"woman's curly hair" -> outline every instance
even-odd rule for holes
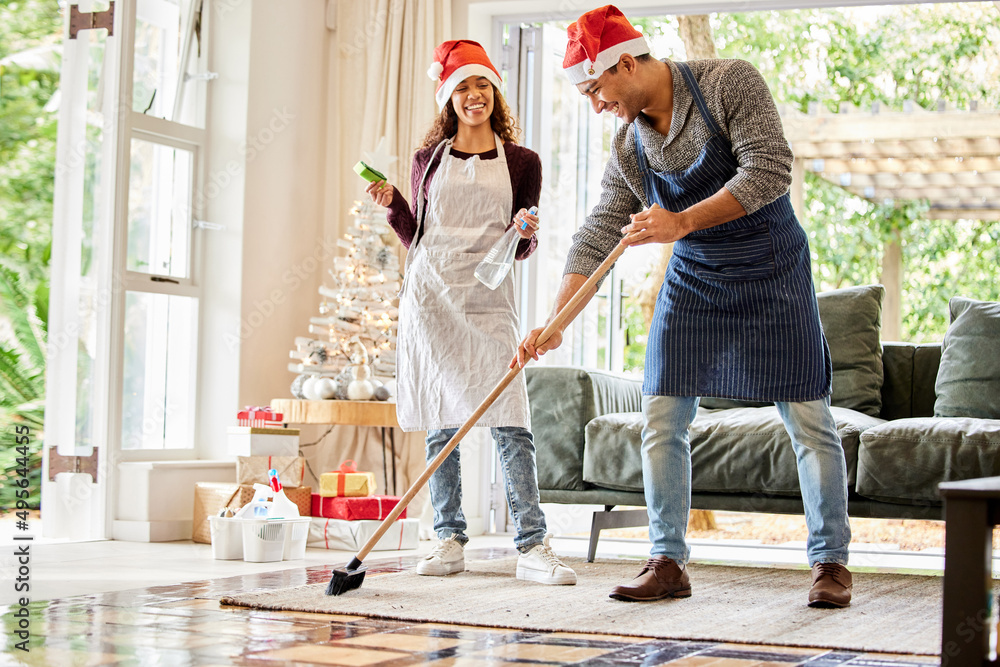
[[[516,119],[511,113],[503,97],[495,86],[491,84],[494,96],[494,107],[490,119],[491,128],[499,136],[502,141],[516,143],[520,132]],[[454,137],[457,132],[458,119],[453,104],[450,99],[437,117],[424,139],[420,148],[434,147],[445,139]]]

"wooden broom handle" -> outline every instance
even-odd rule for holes
[[[521,366],[514,366],[499,382],[445,446],[411,485],[397,504],[382,522],[376,531],[366,542],[356,556],[357,560],[363,560],[374,547],[418,492],[479,419],[521,371]],[[616,247],[594,272],[578,289],[572,298],[561,308],[536,339],[536,347],[544,344],[556,330],[569,321],[574,310],[588,296],[590,291],[602,277],[606,274],[628,246],[620,242]]]

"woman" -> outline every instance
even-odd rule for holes
[[[494,291],[475,279],[474,270],[490,248],[516,220],[521,238],[515,258],[524,259],[535,249],[538,218],[525,210],[538,203],[541,181],[540,160],[535,153],[514,143],[516,126],[498,89],[501,79],[479,43],[468,40],[447,41],[437,47],[429,74],[440,81],[435,96],[441,112],[413,160],[411,183],[416,202],[412,210],[398,190],[383,181],[372,183],[367,190],[375,203],[388,208],[388,221],[409,251],[400,298],[400,325],[397,343],[397,417],[405,431],[427,430],[426,457],[431,462],[507,371],[507,365],[519,341],[512,274]],[[576,574],[562,563],[547,544],[545,519],[539,505],[535,460],[525,382],[520,375],[482,416],[477,426],[489,427],[499,448],[508,504],[517,528],[517,578],[549,584],[575,584]],[[463,571],[466,521],[461,508],[460,449],[455,448],[429,480],[438,544],[417,566],[417,574],[441,576]]]

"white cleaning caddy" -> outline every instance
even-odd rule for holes
[[[230,518],[210,516],[213,559],[236,560],[241,559],[247,562],[275,562],[283,560],[295,560],[304,558],[310,523],[310,517],[279,519],[253,518]]]
[[[242,532],[242,520],[231,517],[209,516],[213,559],[232,560],[239,560],[243,558]]]
[[[284,520],[287,522],[285,540],[283,554],[283,560],[298,560],[304,558],[310,529],[311,517],[301,517],[297,519],[292,519]]]
[[[256,492],[254,499],[239,510],[234,517],[210,516],[213,558],[227,560],[242,559],[247,562],[272,562],[304,558],[306,545],[309,533],[310,517],[299,517],[297,506],[288,499],[281,490],[275,491],[262,484],[254,484]]]

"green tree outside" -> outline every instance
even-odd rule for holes
[[[12,443],[15,425],[26,425],[31,428],[29,467],[29,503],[37,508],[39,499],[44,398],[44,350],[48,303],[59,74],[59,46],[63,35],[60,5],[56,1],[25,0],[0,2],[0,433]],[[14,446],[0,448],[0,510],[15,507],[15,486],[20,464]]]
[[[744,58],[759,67],[777,101],[806,112],[810,102],[818,102],[835,112],[843,101],[864,109],[875,103],[899,112],[908,100],[930,110],[942,102],[966,110],[975,102],[984,108],[1000,108],[1000,10],[991,3],[904,5],[873,8],[825,9],[714,15],[712,23],[720,56]],[[1000,297],[1000,246],[1000,222],[935,220],[920,202],[897,202],[895,206],[877,206],[807,172],[805,187],[806,220],[801,221],[811,240],[814,280],[818,290],[878,282],[883,244],[897,229],[903,246],[903,339],[914,342],[940,342],[947,328],[947,301],[954,295],[993,301]]]

